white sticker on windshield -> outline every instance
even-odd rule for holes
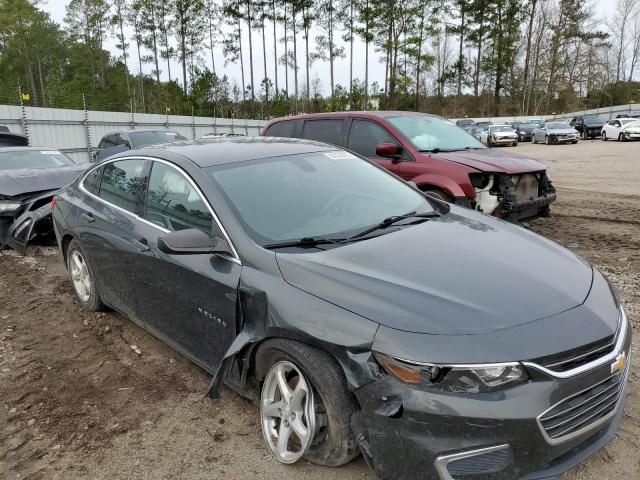
[[[61,153],[58,151],[40,151],[41,154],[46,155],[57,155]]]
[[[356,158],[354,155],[348,152],[344,151],[333,151],[331,152],[325,152],[324,155],[332,159],[337,160],[345,159],[350,158]]]

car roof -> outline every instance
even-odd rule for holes
[[[145,129],[124,129],[112,131],[103,135],[103,138],[110,135],[118,133],[124,133],[128,134],[132,133],[149,132],[169,132],[178,133],[173,130],[162,128],[147,128]]]
[[[59,153],[65,153],[56,148],[52,147],[32,146],[16,146],[12,147],[0,147],[0,152],[23,151],[55,151]]]
[[[335,146],[315,141],[291,138],[277,137],[256,137],[224,137],[176,142],[160,145],[156,145],[127,151],[125,155],[131,155],[132,152],[143,152],[162,157],[164,152],[169,152],[183,156],[202,168],[218,165],[275,157],[322,151],[331,151],[341,148]]]
[[[396,111],[374,110],[369,111],[354,111],[330,112],[307,114],[302,114],[285,117],[275,118],[270,123],[286,120],[311,119],[316,118],[329,118],[336,117],[341,118],[354,117],[385,118],[401,116],[428,116],[442,118],[438,115],[408,111]]]

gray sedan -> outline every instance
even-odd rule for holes
[[[538,125],[533,131],[533,143],[543,142],[546,144],[553,144],[570,142],[576,144],[579,138],[579,132],[572,127],[568,123],[562,122],[548,122]]]

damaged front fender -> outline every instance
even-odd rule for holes
[[[3,227],[0,232],[0,250],[8,246],[24,256],[29,245],[34,239],[40,237],[48,237],[53,235],[53,226],[51,216],[51,205],[52,193],[47,193],[28,200],[18,211],[23,213],[12,219],[5,219]]]

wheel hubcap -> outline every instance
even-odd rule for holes
[[[87,265],[82,256],[78,251],[73,251],[69,263],[72,282],[76,293],[82,302],[86,302],[89,300],[92,290],[92,284],[91,279]]]
[[[260,411],[263,434],[266,442],[275,458],[283,463],[291,464],[299,460],[304,454],[311,442],[315,433],[316,414],[314,404],[312,389],[300,370],[292,362],[282,361],[275,364],[270,370],[265,379],[262,390]]]

